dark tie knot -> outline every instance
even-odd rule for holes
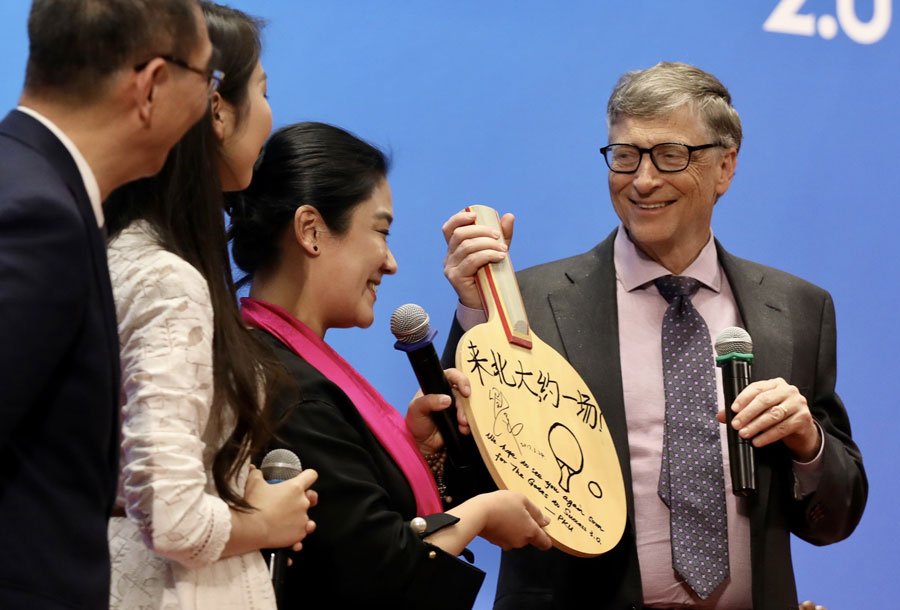
[[[668,275],[656,279],[655,283],[661,295],[665,298],[667,302],[671,303],[674,298],[679,296],[690,298],[698,289],[701,283],[697,280],[686,276],[680,276]]]

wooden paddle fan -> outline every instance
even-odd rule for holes
[[[477,273],[477,283],[488,320],[465,333],[456,348],[456,367],[467,374],[473,391],[468,399],[458,397],[468,419],[476,444],[495,483],[501,488],[522,492],[552,519],[546,530],[556,547],[575,556],[596,556],[613,548],[621,538],[626,520],[626,496],[620,464],[601,408],[572,365],[531,331],[509,257],[485,266]],[[498,213],[488,206],[474,205],[466,209],[476,213],[476,223],[500,229]]]

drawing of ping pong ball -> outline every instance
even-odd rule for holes
[[[548,434],[548,441],[551,450],[560,468],[560,476],[559,485],[564,491],[569,492],[569,485],[571,477],[581,472],[584,460],[582,450],[577,439],[570,429],[561,423],[557,422],[550,427]]]

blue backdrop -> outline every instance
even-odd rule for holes
[[[606,143],[605,103],[614,81],[623,71],[647,67],[663,59],[690,62],[716,74],[731,90],[746,136],[731,190],[718,203],[713,222],[715,233],[733,253],[787,270],[831,290],[836,303],[839,334],[839,392],[846,402],[872,485],[867,511],[857,531],[847,541],[820,549],[795,540],[795,563],[800,595],[836,610],[893,606],[900,532],[896,524],[898,437],[894,395],[887,390],[893,367],[879,364],[900,341],[894,318],[898,294],[897,189],[900,131],[900,41],[893,23],[893,0],[761,0],[753,2],[635,0],[631,2],[507,0],[298,2],[294,0],[234,0],[234,5],[268,20],[264,60],[276,126],[307,119],[336,123],[391,151],[395,162],[391,176],[396,220],[390,241],[401,269],[381,286],[373,328],[330,332],[327,339],[403,411],[416,386],[404,355],[393,350],[388,319],[396,305],[416,301],[430,313],[437,328],[448,328],[455,296],[441,274],[445,248],[439,228],[445,219],[467,204],[483,203],[518,215],[511,260],[519,268],[588,250],[618,224],[607,194],[606,168],[597,148]],[[27,0],[0,3],[0,106],[13,107],[19,93],[27,51]],[[484,543],[475,543],[479,564],[489,572],[477,607],[491,607],[499,553]]]

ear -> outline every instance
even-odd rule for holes
[[[324,222],[319,212],[312,206],[308,205],[304,205],[297,208],[294,215],[293,228],[294,238],[297,243],[309,256],[318,257],[320,253],[319,246],[319,238],[323,233]]]
[[[135,72],[134,81],[134,96],[139,118],[146,128],[151,126],[160,86],[168,77],[166,62],[160,58],[154,58],[141,70]]]
[[[718,176],[716,182],[716,194],[720,197],[727,191],[730,186],[731,181],[735,173],[737,162],[737,149],[732,147],[725,150],[718,165]]]
[[[221,144],[225,139],[233,130],[234,126],[234,114],[233,107],[216,92],[213,96],[211,102],[212,123],[215,135]]]

